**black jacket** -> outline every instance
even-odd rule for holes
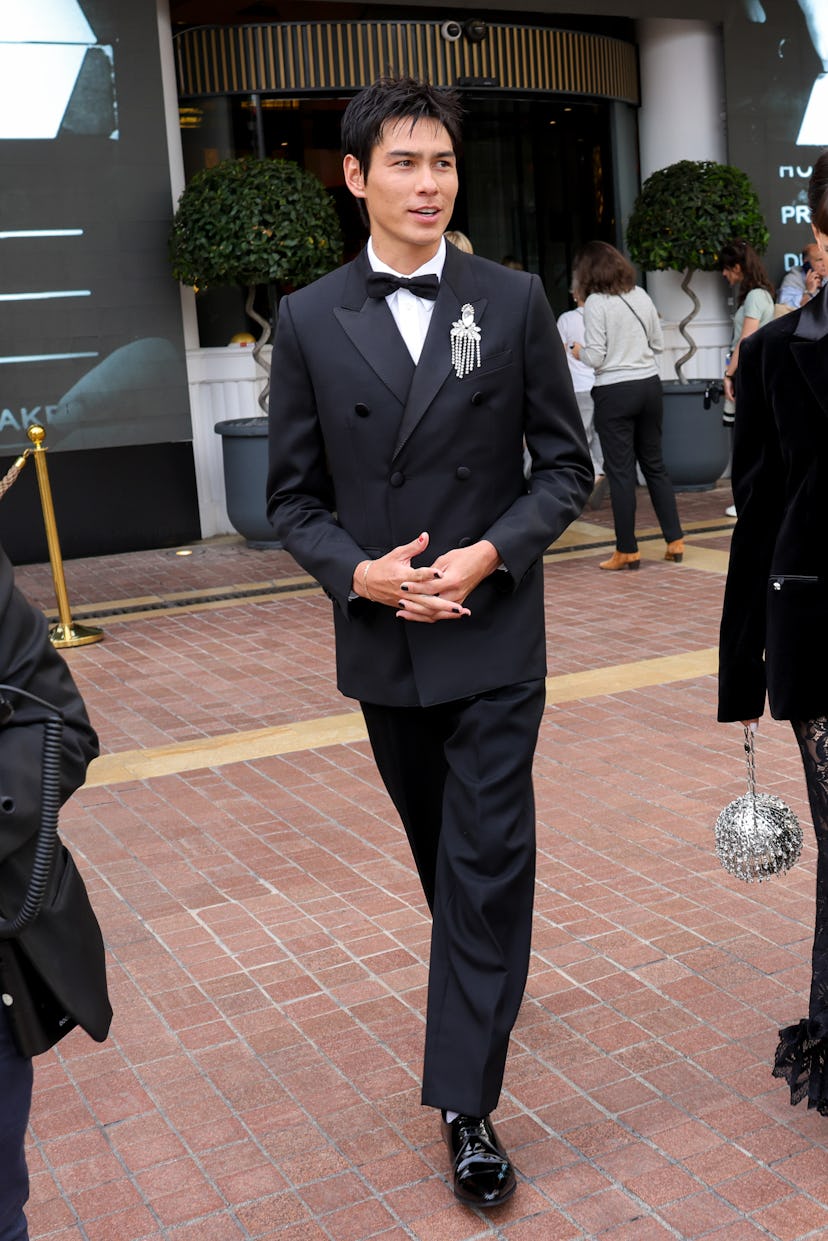
[[[68,850],[58,841],[40,914],[17,938],[0,942],[0,971],[7,1008],[21,1051],[36,1055],[78,1023],[98,1042],[106,1038],[112,1014],[108,999],[102,937],[84,885]],[[0,683],[34,694],[57,709],[63,716],[60,792],[61,803],[84,782],[87,765],[98,753],[97,739],[64,658],[52,647],[45,618],[25,600],[13,583],[12,566],[0,548]],[[10,719],[0,727],[0,915],[7,919],[18,913],[29,883],[41,813],[41,776],[43,733],[41,709],[23,697],[4,691],[2,695],[14,709]]]
[[[339,689],[348,696],[390,706],[425,706],[544,676],[546,665],[541,554],[581,512],[592,483],[591,463],[559,333],[539,279],[461,252],[450,245],[421,360],[415,367],[386,303],[366,296],[367,254],[282,301],[272,360],[268,510],[280,539],[301,565],[317,578],[334,602]],[[430,537],[425,564],[450,549],[488,538],[498,550],[506,570],[488,576],[467,599],[472,616],[457,624],[418,625],[398,621],[392,608],[349,597],[355,565],[411,541],[424,529]],[[481,333],[481,365],[459,380],[452,369],[450,333],[464,303],[472,304]],[[533,457],[530,482],[523,475],[523,436]]]
[[[803,308],[773,321],[743,342],[740,353],[732,483],[738,519],[733,533],[720,636],[719,720],[730,721],[758,717],[764,710],[766,693],[774,719],[814,719],[828,714],[828,538],[825,533],[828,498],[828,295],[825,290]]]

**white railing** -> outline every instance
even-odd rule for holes
[[[726,282],[718,272],[694,272],[690,285],[700,303],[698,312],[687,329],[697,347],[696,355],[683,367],[683,380],[719,378],[723,375],[725,359],[732,333],[731,308],[726,302]],[[686,353],[688,346],[678,330],[678,323],[693,310],[692,299],[681,289],[682,275],[676,272],[653,272],[646,275],[646,287],[660,314],[665,347],[659,363],[662,381],[676,380],[675,361]]]
[[[713,320],[701,321],[695,320],[689,329],[698,350],[691,360],[682,367],[683,378],[687,380],[721,378],[723,372],[731,334],[731,324],[729,320]],[[665,381],[676,381],[675,361],[686,353],[688,346],[679,331],[677,323],[662,320],[662,329],[664,337],[664,350],[659,359],[661,379]]]
[[[193,446],[201,531],[203,538],[234,532],[226,511],[221,437],[213,430],[217,423],[226,420],[258,416],[262,414],[257,398],[264,386],[264,374],[253,360],[251,347],[227,346],[187,350],[187,363],[193,430]]]

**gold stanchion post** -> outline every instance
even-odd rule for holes
[[[48,549],[58,608],[59,621],[49,627],[50,640],[56,648],[66,648],[89,644],[102,640],[104,633],[102,629],[74,623],[70,611],[46,460],[45,431],[41,426],[35,424],[28,429],[27,434],[34,447],[31,454],[34,458]]]

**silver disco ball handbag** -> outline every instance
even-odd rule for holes
[[[781,799],[772,794],[756,792],[754,732],[746,725],[744,746],[747,764],[747,792],[727,805],[719,814],[715,827],[716,853],[724,869],[737,878],[747,882],[762,881],[789,870],[800,857],[803,840],[802,830],[796,815]]]

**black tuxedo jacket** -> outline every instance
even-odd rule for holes
[[[809,304],[766,325],[742,343],[738,372],[732,491],[739,518],[733,533],[720,636],[719,719],[729,721],[758,717],[764,710],[766,691],[772,715],[779,719],[812,719],[828,714],[828,542],[825,517],[828,500],[828,293],[824,290]]]
[[[14,1002],[9,1012],[21,1049],[30,1055],[39,1053],[78,1023],[98,1041],[105,1039],[112,1015],[107,991],[103,941],[81,877],[66,847],[58,840],[40,914],[15,940],[0,941],[0,978]],[[98,753],[98,741],[66,662],[50,643],[45,619],[14,587],[12,566],[0,548],[0,682],[31,693],[57,709],[63,716],[60,800],[65,801],[84,781],[87,765]],[[15,708],[11,718],[0,724],[0,913],[6,919],[17,914],[28,888],[41,812],[42,710],[28,699],[4,691],[3,696]]]
[[[339,689],[350,697],[391,706],[429,705],[546,675],[541,555],[581,511],[592,482],[591,464],[559,334],[539,279],[460,252],[450,245],[421,360],[415,367],[385,301],[366,297],[366,278],[370,270],[366,254],[281,302],[272,366],[268,511],[280,539],[301,565],[317,578],[334,602]],[[505,567],[484,580],[467,601],[472,617],[430,625],[399,621],[390,608],[351,596],[353,570],[363,558],[376,558],[424,532],[431,540],[422,563],[430,563],[442,552],[486,538],[497,547]],[[471,303],[481,330],[481,366],[458,380],[451,365],[450,330],[465,303]],[[531,480],[523,474],[524,435],[532,457]]]

